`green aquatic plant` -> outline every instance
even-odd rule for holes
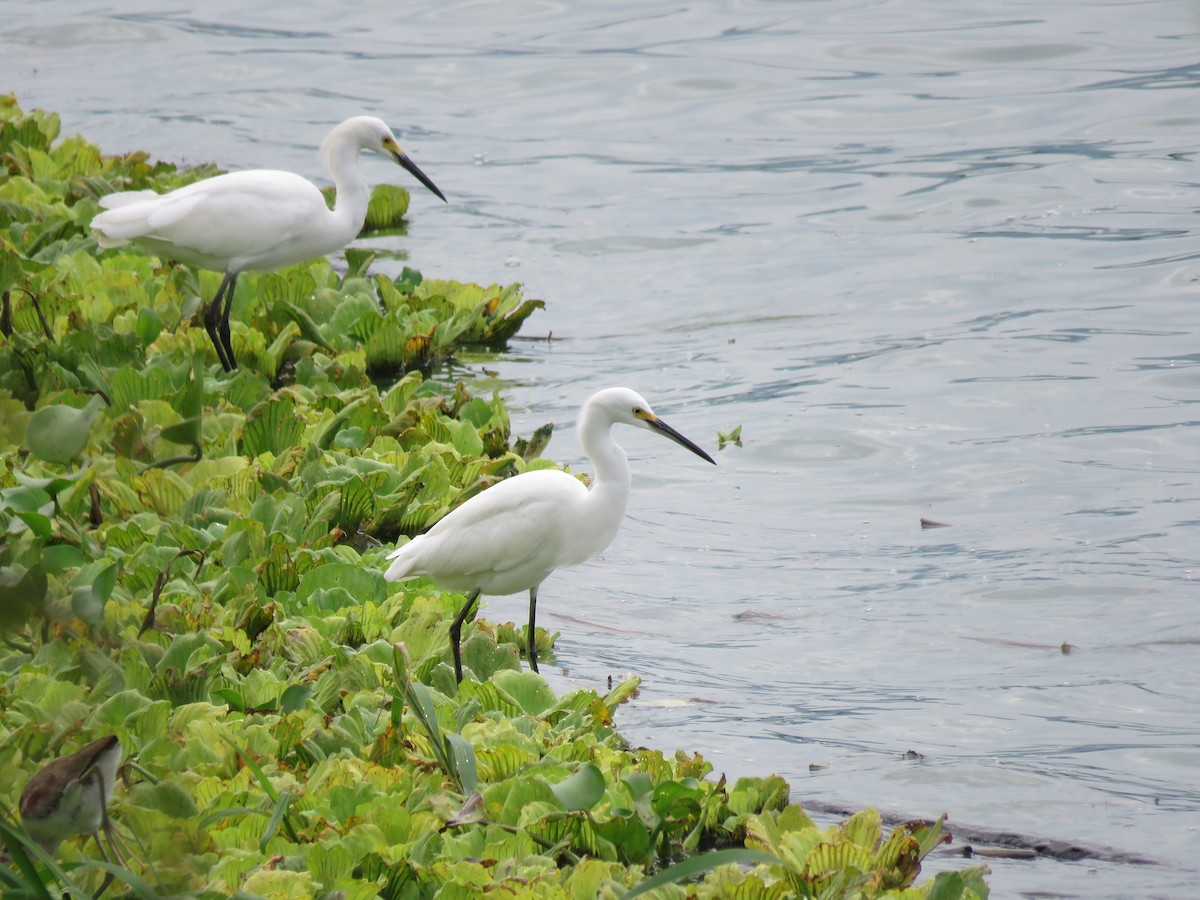
[[[324,260],[265,276],[237,299],[262,298],[234,321],[240,371],[222,373],[195,313],[217,285],[212,277],[134,253],[100,252],[86,230],[98,197],[115,188],[165,190],[210,173],[148,160],[142,153],[108,158],[81,138],[60,138],[55,115],[22,112],[11,97],[0,100],[0,289],[10,295],[0,327],[0,772],[0,891],[7,897],[89,896],[110,873],[118,891],[138,897],[380,897],[620,897],[644,884],[672,897],[985,897],[980,869],[942,874],[916,888],[920,858],[940,839],[940,823],[882,831],[870,812],[818,832],[776,776],[725,783],[700,756],[628,747],[614,726],[616,712],[638,689],[634,678],[602,693],[584,688],[559,696],[519,662],[520,627],[478,622],[462,652],[476,679],[457,686],[447,644],[449,624],[464,598],[384,581],[385,557],[399,534],[418,534],[460,502],[502,478],[540,466],[550,427],[515,440],[502,400],[429,378],[429,369],[467,344],[499,348],[539,305],[511,287],[424,280],[416,270],[367,277],[370,251],[348,251],[345,274]],[[115,732],[130,759],[110,805],[126,864],[101,863],[81,840],[67,841],[53,858],[30,841],[14,811],[25,781],[48,760]],[[553,635],[537,630],[539,656],[552,652]]]

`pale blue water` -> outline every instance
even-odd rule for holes
[[[523,283],[550,305],[526,330],[563,339],[460,362],[475,375],[494,369],[522,434],[551,419],[561,425],[550,455],[584,467],[568,425],[591,389],[618,382],[641,389],[683,433],[714,447],[717,432],[742,424],[744,446],[720,451],[717,470],[638,432],[622,437],[635,463],[635,491],[625,529],[601,560],[555,576],[543,587],[540,622],[561,631],[555,687],[602,684],[607,675],[640,674],[645,688],[618,721],[634,742],[700,751],[731,776],[780,771],[803,798],[857,805],[1130,850],[1162,864],[993,862],[995,896],[1191,896],[1200,841],[1200,540],[1200,366],[1197,211],[1200,200],[1200,12],[1189,2],[1034,2],[448,3],[297,3],[256,13],[236,4],[60,3],[0,3],[0,84],[112,151],[139,148],[174,161],[291,168],[323,179],[313,151],[330,125],[358,111],[384,115],[451,204],[415,192],[409,236],[383,241],[428,275]],[[523,599],[490,600],[487,615],[521,620]],[[376,161],[370,178],[398,178]],[[921,516],[952,527],[921,530]]]

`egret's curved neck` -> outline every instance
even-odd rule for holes
[[[631,475],[626,453],[613,439],[611,434],[612,422],[609,417],[590,405],[585,405],[578,422],[578,434],[581,446],[595,468],[595,477],[591,487],[592,503],[602,503],[609,515],[615,515],[617,524],[623,516],[631,485]]]
[[[323,146],[321,154],[333,178],[336,189],[336,199],[333,213],[339,221],[339,225],[349,233],[351,239],[358,234],[365,220],[369,196],[368,184],[359,164],[360,145],[349,136],[336,130],[328,136]]]

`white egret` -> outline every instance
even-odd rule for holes
[[[467,601],[451,624],[450,635],[456,678],[462,680],[460,643],[461,627],[480,594],[506,595],[529,590],[528,658],[533,671],[538,671],[534,638],[537,595],[540,584],[557,568],[579,564],[601,553],[615,537],[623,518],[632,482],[626,452],[611,438],[613,424],[626,424],[651,430],[676,442],[711,463],[716,463],[707,453],[661,420],[639,394],[627,388],[609,388],[592,395],[581,409],[577,429],[581,445],[596,471],[589,490],[574,477],[558,470],[535,470],[499,482],[450,512],[425,533],[394,550],[387,558],[393,561],[384,576],[388,581],[401,581],[428,575],[440,588],[467,593]]]
[[[19,803],[21,818],[27,832],[49,853],[53,853],[62,841],[79,834],[88,834],[94,837],[103,859],[108,861],[99,837],[99,831],[104,828],[114,853],[120,861],[107,812],[107,806],[115,784],[116,773],[122,757],[122,749],[119,739],[113,734],[92,742],[73,754],[57,758],[46,765],[31,778],[22,793]],[[110,872],[97,897],[113,878]]]
[[[160,195],[150,190],[113,193],[99,200],[106,211],[95,216],[91,224],[102,249],[135,244],[157,255],[226,274],[204,317],[205,326],[226,372],[237,368],[230,340],[229,312],[238,275],[241,271],[270,271],[342,249],[359,234],[365,219],[369,197],[368,185],[359,165],[360,150],[370,150],[395,160],[444,202],[446,197],[401,149],[389,127],[378,118],[363,116],[347,119],[329,132],[319,151],[336,184],[336,203],[332,211],[315,185],[297,174],[275,170],[252,170],[216,176]]]

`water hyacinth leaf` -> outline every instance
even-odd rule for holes
[[[203,373],[198,358],[194,363],[187,387],[182,396],[178,409],[183,418],[181,422],[163,429],[162,437],[175,443],[190,445],[196,448],[198,457],[202,438],[204,383]]]
[[[409,206],[410,198],[408,190],[402,187],[388,184],[379,184],[372,188],[363,232],[371,232],[398,228],[404,225],[404,217]]]
[[[740,848],[716,850],[692,857],[676,864],[641,882],[623,896],[621,900],[627,900],[668,885],[683,881],[693,880],[704,873],[718,866],[731,864],[752,866],[758,864],[783,865],[778,858],[762,852]]]
[[[277,456],[285,450],[297,444],[303,432],[304,425],[297,413],[295,401],[287,393],[280,393],[257,405],[248,415],[241,439],[242,452],[253,459],[267,452]]]
[[[153,308],[143,306],[138,311],[135,327],[135,333],[143,347],[150,345],[162,333],[163,323],[161,318]]]
[[[346,280],[364,276],[371,264],[376,259],[376,253],[372,250],[363,248],[347,247],[343,252],[347,265]],[[370,210],[368,210],[368,223],[370,220]]]
[[[0,255],[0,291],[8,291],[14,286],[20,284],[24,277],[24,271],[20,256],[14,249],[6,247]]]
[[[293,267],[286,270],[267,273],[258,278],[256,288],[260,303],[266,308],[270,309],[281,303],[300,303],[313,294],[317,286],[315,278],[306,268]]]
[[[550,784],[550,789],[564,809],[570,811],[579,811],[592,809],[603,797],[605,789],[605,782],[603,774],[596,765],[588,763],[563,781]]]
[[[304,339],[319,346],[326,351],[331,353],[336,352],[322,334],[320,329],[309,313],[290,302],[286,301],[280,303],[275,307],[287,313],[290,318],[297,324]]]
[[[80,549],[70,544],[56,544],[45,547],[42,551],[42,561],[48,573],[52,575],[60,576],[69,570],[83,565],[87,560]]]
[[[87,583],[76,588],[72,594],[71,606],[74,613],[89,626],[98,627],[104,622],[104,608],[116,584],[117,566],[112,563],[99,570]]]
[[[518,705],[520,711],[530,715],[539,716],[554,705],[557,699],[553,691],[541,676],[531,671],[505,670],[496,672],[491,681]]]
[[[88,467],[84,466],[72,473],[43,478],[32,477],[19,470],[14,470],[12,474],[19,484],[27,488],[43,491],[51,497],[55,497],[64,490],[70,487],[76,482],[88,471]]]
[[[323,449],[330,449],[337,434],[356,411],[367,403],[367,398],[361,397],[342,407],[340,412],[331,419],[315,442]]]
[[[44,407],[36,411],[29,420],[26,431],[27,446],[32,453],[44,461],[65,464],[71,462],[82,453],[88,442],[92,426],[104,405],[104,400],[99,396],[93,396],[83,409],[59,404]]]
[[[375,493],[360,476],[355,476],[341,486],[340,493],[341,499],[335,521],[342,531],[350,535],[356,534],[363,520],[374,514],[377,508],[377,501]]]
[[[293,321],[289,321],[279,332],[275,338],[267,347],[263,358],[264,368],[264,374],[273,380],[277,375],[280,368],[289,349],[301,333],[300,327]]]
[[[259,573],[259,582],[269,598],[282,591],[296,591],[300,581],[296,566],[283,539],[277,536],[269,548],[266,560],[262,563]]]
[[[312,689],[306,685],[300,684],[292,684],[284,691],[279,702],[279,711],[284,715],[304,709],[308,699],[313,693]]]
[[[40,538],[49,538],[52,533],[52,527],[50,517],[40,512],[19,511],[14,513],[15,517],[26,525],[33,534]]]
[[[122,412],[144,400],[155,400],[168,398],[174,394],[176,390],[171,374],[163,368],[136,369],[131,366],[124,366],[111,377],[109,393],[113,402],[112,409],[116,412]]]
[[[183,786],[174,780],[163,780],[155,784],[144,783],[133,786],[128,795],[128,802],[134,805],[159,811],[173,819],[184,819],[196,817],[200,812],[194,801]]]
[[[347,563],[328,563],[310,569],[303,574],[295,588],[297,602],[305,604],[316,591],[343,588],[360,604],[368,602],[379,604],[387,599],[389,592],[388,585],[379,571],[365,568],[360,565]]]

